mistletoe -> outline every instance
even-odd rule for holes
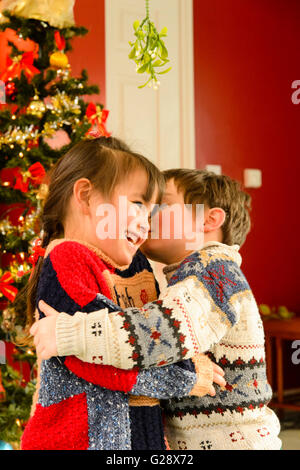
[[[147,85],[157,90],[160,83],[157,77],[170,71],[171,67],[161,70],[169,61],[168,56],[168,51],[162,38],[167,36],[168,29],[164,27],[159,34],[154,24],[150,19],[149,12],[149,0],[146,0],[146,16],[141,23],[137,20],[133,23],[134,33],[136,40],[128,42],[132,48],[128,58],[134,60],[136,67],[136,72],[142,74],[144,73],[149,74],[149,79],[142,85],[137,88],[143,88]]]

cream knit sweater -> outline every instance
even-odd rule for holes
[[[282,444],[278,437],[280,426],[277,416],[267,405],[272,393],[266,377],[263,324],[252,291],[248,288],[232,296],[229,300],[232,307],[238,314],[238,322],[217,342],[211,340],[208,356],[224,370],[227,383],[224,388],[217,387],[216,397],[188,398],[174,399],[163,402],[166,418],[166,436],[172,450],[279,450]],[[214,242],[206,245],[205,255],[201,258],[211,276],[218,276],[222,272],[220,268],[227,257],[232,260],[231,269],[235,274],[236,281],[242,274],[240,270],[241,258],[237,246],[230,247]],[[200,299],[206,297],[208,303],[206,308],[212,313],[214,300],[201,282],[195,294]],[[165,267],[164,272],[169,282],[181,265],[180,264]],[[219,284],[213,284],[215,292],[219,295],[216,288],[226,282],[226,278],[219,276]],[[212,323],[205,339],[214,335]],[[235,282],[229,276],[227,282]],[[219,330],[216,324],[215,331]]]

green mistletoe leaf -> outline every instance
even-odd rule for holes
[[[134,20],[133,27],[136,32],[138,28],[140,24],[140,23],[137,19],[135,22]]]
[[[137,20],[133,22],[134,35],[136,38],[135,42],[130,41],[129,44],[131,47],[128,57],[136,63],[136,72],[140,74],[144,73],[149,74],[149,78],[144,84],[139,86],[138,88],[144,88],[147,84],[155,89],[157,89],[160,84],[156,74],[164,74],[170,71],[171,67],[161,72],[157,72],[156,68],[164,67],[169,61],[167,48],[162,38],[167,36],[168,31],[167,27],[162,28],[159,33],[153,21],[150,20],[149,13],[149,0],[146,0],[146,16],[141,23]]]

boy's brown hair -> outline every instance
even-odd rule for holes
[[[251,207],[251,196],[242,190],[240,184],[236,181],[225,175],[218,175],[214,173],[203,170],[179,169],[171,169],[163,172],[166,181],[173,179],[178,190],[183,192],[185,204],[202,204],[206,205],[210,208],[218,207],[224,210],[226,217],[222,226],[223,238],[223,243],[229,245],[238,244],[240,247],[245,241],[246,237],[249,232],[251,227],[251,223],[249,211]]]

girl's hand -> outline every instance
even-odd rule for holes
[[[44,302],[40,300],[39,305],[40,310],[47,316],[33,324],[30,330],[30,334],[34,336],[34,343],[36,347],[36,352],[39,359],[45,360],[57,355],[56,334],[56,323],[58,312]]]

